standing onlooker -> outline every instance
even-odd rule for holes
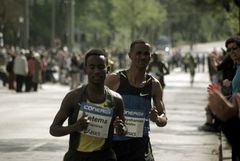
[[[128,55],[131,60],[131,64],[129,69],[121,71],[117,73],[109,74],[104,83],[113,90],[121,94],[122,98],[123,97],[125,109],[125,118],[128,123],[127,127],[128,131],[125,137],[121,137],[115,136],[113,144],[114,149],[116,153],[118,161],[152,161],[154,160],[151,147],[149,135],[150,127],[150,120],[156,124],[157,126],[162,127],[167,124],[167,119],[164,104],[162,98],[162,88],[160,82],[155,78],[151,76],[146,73],[146,69],[150,61],[151,57],[151,45],[142,40],[136,40],[131,43],[130,48]],[[154,103],[153,107],[151,104],[152,98]]]
[[[75,55],[73,56],[72,56],[70,64],[70,75],[71,79],[70,88],[71,90],[77,88],[80,84],[80,63],[77,56]]]
[[[116,161],[116,157],[112,147],[112,137],[115,130],[118,135],[123,135],[126,133],[125,128],[123,110],[123,101],[120,95],[117,93],[104,86],[104,82],[107,72],[107,57],[105,51],[98,49],[92,49],[86,53],[85,60],[85,71],[88,77],[88,84],[80,87],[69,92],[64,98],[50,128],[51,135],[56,136],[61,136],[70,135],[69,146],[68,151],[65,155],[63,160],[66,161]],[[63,126],[64,122],[68,119],[68,125]]]
[[[46,57],[43,53],[41,54],[40,55],[40,59],[42,71],[42,82],[40,83],[45,83],[46,79],[46,71],[48,63],[46,59]]]
[[[6,49],[1,47],[0,48],[0,80],[2,80],[3,87],[4,85],[5,87],[8,82],[8,77],[6,69],[7,59]]]
[[[26,77],[28,73],[28,65],[27,60],[24,54],[25,54],[25,51],[23,50],[21,50],[19,54],[16,57],[14,63],[14,72],[16,76],[16,92],[22,92],[22,88],[24,83],[25,83]]]
[[[39,53],[34,53],[34,62],[33,60],[34,64],[34,71],[32,77],[32,81],[33,91],[37,91],[38,90],[38,86],[42,81],[42,68],[41,64],[40,57]]]
[[[15,90],[15,80],[14,65],[14,61],[16,56],[13,54],[11,55],[11,59],[8,61],[6,69],[8,73],[8,81],[9,89],[11,90]]]
[[[26,92],[30,92],[32,89],[33,85],[32,78],[33,80],[34,70],[34,62],[33,51],[29,51],[31,52],[27,54],[26,55],[28,66],[28,73],[25,80],[25,86],[26,86],[25,90]]]

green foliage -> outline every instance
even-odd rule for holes
[[[104,1],[94,0],[88,1],[84,0],[82,1],[77,1],[76,5],[78,9],[77,8],[76,17],[76,25],[79,26],[80,30],[82,34],[84,33],[86,38],[84,44],[88,47],[92,46],[97,47],[103,47],[109,44],[108,40],[111,34],[111,27],[112,25],[110,16],[111,10],[111,1],[109,0]]]
[[[166,17],[166,13],[165,10],[161,4],[155,0],[147,0],[149,1],[141,0],[127,0],[125,1],[113,0],[113,5],[114,7],[112,15],[113,21],[115,25],[117,35],[118,35],[114,42],[117,46],[119,39],[124,40],[127,44],[134,39],[141,38],[142,38],[146,39],[150,41],[154,41],[152,38],[155,30],[159,28]]]
[[[166,28],[163,32],[169,33],[169,37],[171,38],[173,46],[177,46],[180,43],[186,43],[192,45],[198,42],[202,42],[217,41],[226,39],[231,33],[233,29],[235,33],[237,29],[230,28],[231,23],[227,21],[227,15],[228,15],[236,10],[233,5],[233,1],[225,0],[194,0],[196,1],[189,0],[185,0],[180,2],[177,0],[165,1],[167,0],[159,0],[164,6],[167,10],[168,16],[168,20]],[[239,21],[232,16],[228,19],[235,21],[233,22]]]
[[[225,12],[226,25],[229,25],[227,26],[231,29],[229,30],[232,35],[239,33],[240,33],[240,22],[239,7],[235,6],[237,5],[231,4],[231,8],[232,8],[231,12]]]
[[[30,36],[31,34],[30,41],[30,46],[34,45],[32,46],[44,45],[48,47],[51,43],[51,39],[49,39],[49,33],[51,33],[51,8],[51,3],[46,2],[44,3],[40,1],[39,3],[35,3],[32,7],[32,15],[30,21]],[[46,18],[49,17],[50,17],[50,18]],[[40,35],[42,36],[39,36]]]
[[[75,26],[76,36],[75,34],[76,45],[86,49],[92,47],[128,48],[130,42],[134,39],[142,38],[154,44],[160,35],[167,35],[171,40],[173,46],[185,43],[192,45],[198,42],[206,42],[210,41],[223,40],[230,35],[239,32],[239,21],[238,8],[233,0],[184,0],[182,1],[176,0],[90,0],[75,0]],[[55,32],[56,38],[61,40],[62,45],[66,45],[69,38],[67,32],[68,31],[69,11],[67,5],[72,0],[30,0],[30,44],[35,46],[40,45],[51,46],[52,18],[52,12],[53,2],[55,2]],[[4,38],[5,44],[12,44],[17,45],[19,42],[19,34],[21,27],[19,20],[19,16],[24,16],[24,0],[0,0],[0,31],[4,33]]]
[[[11,0],[0,0],[0,32],[2,32],[4,36],[4,39],[5,43],[10,44],[17,44],[18,39],[17,35],[20,29],[19,27],[20,27],[19,17],[22,16],[22,6],[21,1]]]

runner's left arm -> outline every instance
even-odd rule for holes
[[[156,123],[157,126],[162,127],[166,125],[167,123],[166,111],[165,108],[164,103],[162,99],[162,88],[159,81],[158,80],[154,78],[152,84],[152,92],[153,102],[154,104],[152,108],[151,109],[149,116],[150,120]]]
[[[116,129],[117,134],[120,135],[124,135],[128,132],[127,131],[125,124],[124,110],[124,106],[122,98],[118,93],[117,95],[119,96],[115,97],[115,103],[116,113],[116,117],[114,121],[114,126]]]

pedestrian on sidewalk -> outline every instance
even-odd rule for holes
[[[150,61],[151,55],[151,45],[142,40],[136,40],[131,43],[130,48],[128,55],[131,60],[131,64],[129,69],[120,71],[116,73],[109,74],[106,79],[105,84],[111,89],[121,94],[123,98],[124,102],[125,112],[125,117],[127,124],[128,133],[123,137],[115,136],[114,138],[113,147],[116,153],[118,161],[154,161],[149,135],[150,125],[149,120],[156,123],[157,126],[162,127],[167,124],[167,119],[164,104],[162,98],[162,88],[160,82],[155,78],[146,73],[146,69]],[[153,99],[154,106],[151,105],[151,101],[152,97]]]
[[[92,49],[86,53],[85,60],[85,71],[88,77],[88,83],[80,87],[69,92],[64,98],[50,128],[50,134],[57,137],[61,136],[70,135],[69,148],[64,157],[64,161],[116,161],[116,156],[111,146],[114,129],[118,135],[123,135],[127,132],[124,124],[123,105],[122,97],[117,93],[104,86],[104,82],[107,71],[107,57],[105,51],[101,49]],[[63,126],[63,125],[67,118],[69,120],[67,126]]]

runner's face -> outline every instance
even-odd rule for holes
[[[86,71],[87,76],[88,74],[88,83],[99,84],[104,84],[104,81],[106,76],[107,70],[106,61],[106,57],[102,56],[103,55],[99,56],[93,55],[91,56],[89,56],[87,60]]]
[[[146,44],[136,44],[133,49],[131,53],[129,55],[133,65],[140,68],[146,68],[149,63],[151,56],[150,50],[150,46]]]
[[[231,42],[233,43],[229,43],[227,47],[227,51],[229,55],[230,53],[230,55],[234,62],[235,60],[236,63],[240,63],[240,49],[237,45],[236,42]]]

